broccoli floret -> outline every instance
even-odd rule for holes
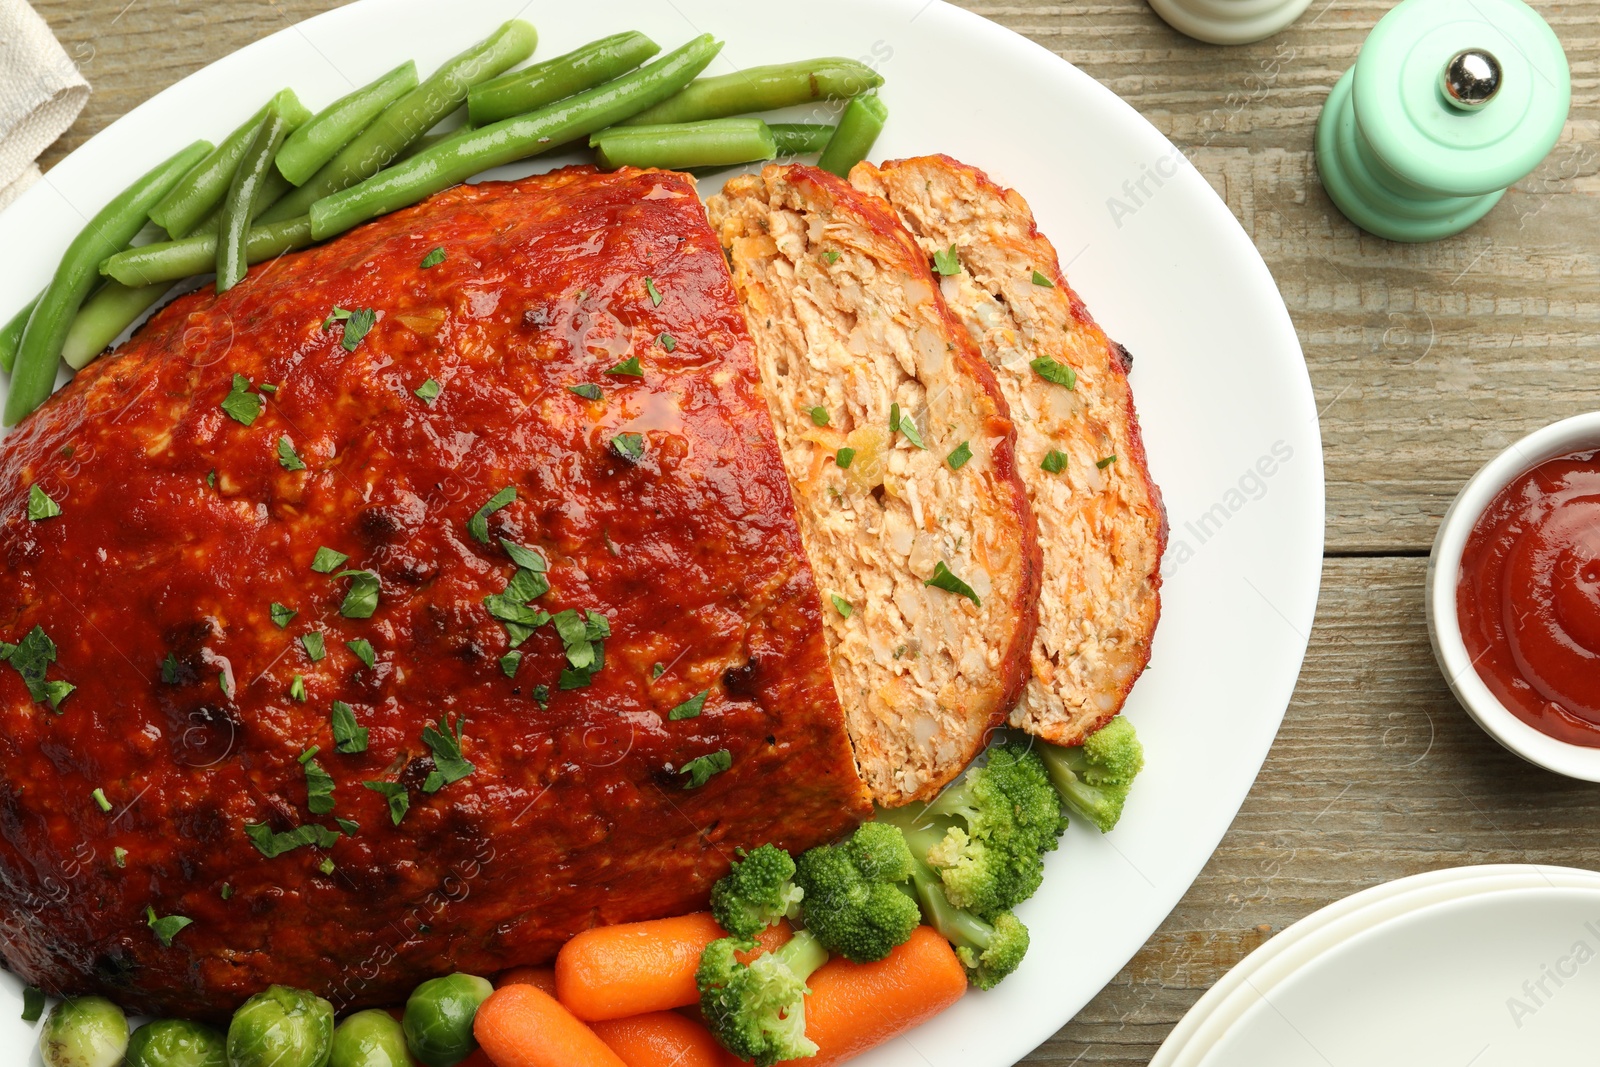
[[[924,820],[954,820],[939,841],[918,854],[937,870],[950,903],[988,920],[1031,897],[1043,880],[1043,854],[1056,849],[1067,823],[1044,763],[1031,742],[1011,740],[991,747],[986,763],[970,769],[922,812]]]
[[[968,910],[957,907],[950,902],[939,874],[929,865],[914,858],[918,847],[913,843],[914,863],[911,885],[926,921],[953,945],[971,983],[981,989],[991,989],[1019,966],[1029,946],[1028,929],[1009,911],[997,912],[986,921]],[[914,829],[907,837],[916,838],[921,835]]]
[[[1087,738],[1081,746],[1065,747],[1042,744],[1038,747],[1055,788],[1069,807],[1089,820],[1103,832],[1109,832],[1119,821],[1132,782],[1143,768],[1144,758],[1143,748],[1131,723],[1119,715]]]
[[[729,934],[742,939],[753,939],[764,929],[785,917],[795,918],[803,892],[793,881],[797,867],[788,853],[767,843],[734,862],[729,873],[714,885],[711,894],[711,907],[716,920]]]
[[[892,949],[906,941],[920,921],[917,905],[895,886],[910,877],[914,861],[904,837],[895,826],[868,822],[841,844],[812,848],[798,858],[796,880],[804,893],[801,913],[804,926],[827,949],[859,963],[884,959]]]
[[[761,1067],[770,1067],[780,1061],[813,1056],[819,1049],[805,1034],[804,1000],[807,977],[829,959],[827,952],[814,936],[802,930],[776,952],[762,954],[747,965],[739,961],[735,953],[750,949],[753,944],[728,937],[713,942],[703,951],[696,976],[702,1011],[713,1034],[732,1053]]]

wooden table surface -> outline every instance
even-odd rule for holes
[[[1027,1063],[1142,1065],[1197,997],[1243,956],[1286,925],[1358,889],[1416,872],[1462,864],[1533,862],[1592,867],[1600,860],[1600,789],[1536,770],[1501,750],[1459,711],[1434,665],[1423,622],[1422,585],[1428,549],[1445,507],[1469,475],[1512,440],[1555,419],[1600,406],[1600,0],[1532,0],[1563,41],[1573,72],[1573,110],[1561,141],[1539,172],[1513,188],[1485,222],[1452,239],[1428,245],[1397,245],[1360,233],[1334,209],[1317,181],[1311,158],[1313,127],[1327,93],[1392,0],[1316,0],[1296,26],[1271,41],[1228,49],[1200,44],[1171,31],[1139,0],[969,2],[964,5],[1043,44],[1119,93],[1184,150],[1240,219],[1274,273],[1299,333],[1320,407],[1328,486],[1327,553],[1320,605],[1303,672],[1276,744],[1233,827],[1184,900],[1121,975]],[[95,87],[80,121],[43,157],[46,167],[118,116],[198,67],[336,3],[321,0],[32,0]]]

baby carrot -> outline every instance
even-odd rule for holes
[[[806,1034],[820,1048],[816,1057],[806,1061],[807,1067],[826,1067],[840,1062],[903,1033],[954,1004],[968,988],[966,974],[949,943],[929,926],[920,926],[882,961],[859,964],[837,957],[813,973],[808,980],[810,992],[805,1001]]]
[[[577,934],[561,950],[554,965],[558,1000],[580,1018],[589,1021],[621,1018],[695,1004],[700,1000],[695,975],[704,946],[727,935],[707,911],[672,918],[598,927]],[[786,922],[766,929],[757,939],[762,948],[769,951],[781,946],[791,935]]]
[[[676,1012],[666,1011],[592,1023],[592,1030],[630,1067],[722,1067],[729,1062],[729,1056],[704,1025]]]
[[[554,969],[549,966],[525,966],[508,969],[495,977],[495,988],[519,984],[532,985],[553,997],[557,995]]]
[[[474,1022],[474,1036],[495,1067],[629,1067],[598,1036],[552,997],[533,986],[517,984],[506,986],[494,992],[478,1007]]]
[[[558,999],[578,1017],[588,1021],[621,1018],[698,1003],[699,995],[694,976],[705,945],[726,935],[707,911],[672,918],[594,928],[577,934],[559,952],[555,966]]]

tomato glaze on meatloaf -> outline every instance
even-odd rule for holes
[[[317,248],[257,267],[230,293],[195,292],[172,303],[113,355],[91,365],[0,445],[0,638],[18,646],[0,675],[0,948],[10,969],[53,994],[105,993],[133,1011],[218,1018],[272,982],[309,988],[346,1007],[398,1002],[425,977],[548,960],[579,929],[697,909],[739,846],[811,847],[869,814],[827,664],[818,598],[724,257],[687,175],[577,168],[517,182],[458,187]],[[29,519],[30,486],[60,503],[60,516]],[[333,729],[336,702],[347,704],[365,742]],[[314,565],[322,548],[349,556],[332,569]]]

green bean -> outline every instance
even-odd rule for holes
[[[843,112],[836,130],[823,151],[817,167],[846,178],[851,168],[866,158],[887,120],[887,108],[875,93],[852,99]]]
[[[66,334],[73,318],[98,279],[97,264],[125,247],[144,226],[150,209],[214,146],[199,140],[147,172],[100,209],[69,246],[28,322],[20,339],[3,421],[9,427],[31,412],[51,394]]]
[[[716,168],[776,158],[777,150],[773,135],[765,122],[754,118],[728,118],[694,123],[615,127],[595,133],[590,139],[590,146],[597,149],[597,159],[602,169],[613,170],[623,166],[685,170],[692,168]]]
[[[274,109],[297,125],[309,118],[309,113],[300,103],[292,90],[285,89],[232,132],[198,165],[150,211],[150,218],[165,229],[172,238],[179,238],[192,233],[201,220],[225,199],[234,172],[268,111]]]
[[[360,134],[311,177],[260,216],[264,223],[305,215],[312,203],[319,199],[362,182],[399,157],[412,144],[462,104],[472,86],[496,76],[531,55],[538,37],[534,27],[521,20],[509,20],[487,38],[447,61],[419,85],[389,106]]]
[[[408,60],[376,80],[342,97],[317,113],[290,134],[280,149],[275,162],[278,172],[293,185],[302,184],[350,142],[393,102],[417,86],[418,80],[414,61]]]
[[[799,123],[785,124],[771,123],[768,127],[774,136],[778,157],[819,153],[824,150],[836,127],[828,124],[813,124]]]
[[[532,111],[611,80],[635,68],[659,52],[660,46],[644,34],[628,31],[597,40],[565,54],[473,87],[468,96],[469,117],[473,125],[480,126]]]
[[[247,270],[245,243],[257,194],[272,172],[273,160],[291,127],[274,108],[269,110],[258,129],[250,147],[241,160],[232,180],[219,225],[216,258],[216,292],[224,293],[243,278]]]
[[[369,219],[408,206],[484,170],[534,156],[597,132],[675,93],[708,64],[722,46],[707,33],[635,71],[586,92],[531,113],[463,132],[354,186],[316,202],[311,208],[312,236],[321,241]]]
[[[696,80],[674,97],[628,120],[625,125],[650,125],[696,121],[788,107],[824,98],[833,99],[855,97],[883,84],[883,78],[860,61],[831,57],[775,65],[753,67],[730,74]]]
[[[161,282],[171,283],[210,271],[215,263],[217,240],[216,234],[197,234],[184,239],[135,247],[107,258],[100,266],[101,272],[129,287],[140,287]],[[246,258],[248,263],[254,264],[313,243],[309,218],[303,217],[252,226],[246,238]]]
[[[163,282],[131,288],[111,279],[88,299],[73,320],[63,343],[62,359],[74,370],[81,369],[98,356],[131,324],[171,289],[171,283]]]
[[[28,321],[43,294],[36,296],[15,313],[0,330],[0,369],[9,374],[13,368],[21,338]]]

